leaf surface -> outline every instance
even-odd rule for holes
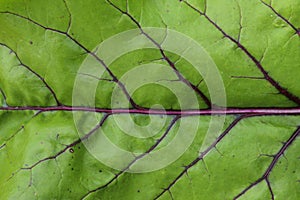
[[[300,89],[298,82],[300,71],[300,1],[221,0],[157,1],[121,1],[87,0],[83,2],[68,0],[38,1],[0,0],[0,162],[0,199],[188,199],[288,199],[295,200],[300,198],[299,146],[300,102]],[[211,112],[211,108],[225,108],[210,96],[209,86],[206,81],[209,70],[200,75],[190,62],[182,56],[164,49],[170,31],[157,40],[147,27],[158,27],[183,33],[201,45],[214,62],[220,74],[226,93],[226,107],[229,113],[226,117],[224,111]],[[107,65],[100,55],[118,50],[113,48],[97,53],[97,46],[114,35],[137,28],[141,36],[155,47],[140,49],[126,53]],[[164,167],[147,173],[130,173],[141,166],[146,158],[151,157],[158,163],[169,155],[160,156],[156,161],[155,152],[163,149],[176,140],[181,130],[183,134],[182,143],[191,141],[187,148],[176,143],[173,152],[184,151],[175,160]],[[88,83],[97,82],[95,89],[95,98],[90,101],[87,96],[92,88],[81,87],[80,93],[86,102],[74,101],[74,88],[81,66],[88,59],[90,65],[103,72],[102,76],[93,73],[79,74]],[[153,64],[164,65],[173,72],[166,75],[156,68],[140,73],[136,77],[128,76],[131,81],[147,81],[151,74],[158,78],[153,82],[144,84],[132,93],[128,92],[127,75],[139,65]],[[116,146],[131,153],[120,156],[113,152],[104,152],[111,162],[118,163],[123,169],[116,169],[98,160],[89,146],[97,150],[106,138]],[[192,94],[196,98],[183,106],[170,86],[176,88],[188,100]],[[213,135],[207,135],[213,122],[224,122],[220,130],[212,130]]]

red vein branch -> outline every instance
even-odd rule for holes
[[[247,187],[236,196],[235,195],[234,200],[238,199],[239,198],[243,195],[249,190],[264,180],[266,181],[271,194],[273,199],[274,199],[274,195],[272,189],[271,190],[271,185],[268,179],[269,176],[272,170],[281,157],[288,148],[295,140],[299,135],[300,131],[300,127],[298,127],[287,141],[283,143],[283,145],[280,149],[274,156],[272,161],[262,176],[255,181]]]
[[[127,11],[123,11],[109,0],[107,0],[108,3],[117,10],[121,13],[129,17],[134,24],[138,27],[143,35],[148,39],[157,47],[161,54],[163,58],[173,70],[176,75],[179,79],[181,81],[189,87],[197,94],[201,97],[204,102],[209,108],[211,107],[211,103],[209,99],[197,86],[193,84],[182,75],[176,67],[174,62],[171,61],[169,57],[165,54],[165,52],[160,44],[156,41],[148,34],[144,31],[142,27],[136,19]]]
[[[85,52],[93,57],[102,65],[112,78],[112,81],[116,83],[121,89],[127,98],[129,102],[134,108],[138,108],[142,109],[141,107],[137,105],[131,97],[126,88],[124,84],[118,80],[117,76],[113,73],[101,58],[100,58],[93,52],[88,49],[82,44],[71,36],[66,32],[45,26],[27,17],[20,15],[19,14],[7,11],[3,12],[0,12],[0,13],[5,14],[13,15],[13,16],[21,18],[30,22],[46,30],[52,31],[65,36],[75,43],[76,44],[85,51]]]
[[[52,156],[47,157],[38,161],[32,165],[28,167],[21,168],[21,169],[26,170],[30,170],[41,163],[46,161],[48,160],[55,159],[59,156],[65,152],[69,149],[75,146],[83,141],[87,139],[99,129],[104,123],[109,116],[111,114],[105,114],[102,118],[100,122],[90,131],[82,137],[78,139],[70,144],[66,145],[67,146],[63,149],[59,151],[59,152]]]
[[[43,77],[33,70],[27,65],[22,62],[20,58],[16,52],[17,51],[15,51],[7,45],[2,43],[0,43],[0,45],[5,47],[11,51],[16,57],[21,66],[22,66],[32,73],[33,74],[39,79],[41,80],[48,90],[49,90],[53,97],[56,102],[57,106],[62,105],[58,99],[54,91],[51,86],[47,83]]]
[[[280,18],[286,23],[293,29],[294,29],[296,34],[298,34],[300,37],[300,29],[297,29],[296,26],[295,26],[287,19],[278,12],[271,6],[273,5],[268,4],[265,2],[261,0],[262,3],[269,8]]]
[[[253,62],[262,74],[264,76],[265,80],[269,82],[271,85],[277,89],[279,93],[283,95],[291,101],[292,101],[297,104],[300,105],[300,98],[290,92],[285,88],[281,86],[278,82],[274,80],[264,68],[258,59],[257,59],[251,54],[249,50],[238,41],[229,35],[215,22],[205,13],[202,12],[198,9],[189,3],[185,1],[184,2],[184,3],[201,16],[204,16],[209,22],[211,24],[220,32],[222,33],[225,38],[227,38],[235,44],[236,44],[238,48],[242,50]]]
[[[83,199],[85,198],[92,193],[96,192],[108,186],[112,183],[128,170],[134,164],[147,155],[153,151],[163,140],[168,134],[171,130],[172,128],[180,118],[180,116],[177,116],[173,118],[163,135],[146,151],[142,154],[141,154],[134,159],[122,170],[116,174],[115,174],[113,178],[105,184],[100,186],[100,187],[94,189],[85,194],[81,199]]]
[[[170,191],[171,187],[173,187],[179,179],[183,177],[183,175],[187,173],[188,170],[195,165],[201,160],[203,160],[206,155],[214,148],[215,148],[218,143],[230,132],[235,125],[237,125],[242,119],[255,115],[242,115],[234,120],[225,130],[222,134],[220,134],[216,140],[206,149],[195,159],[186,166],[185,167],[183,171],[177,176],[176,177],[162,192],[157,195],[154,199],[157,199],[162,196],[165,192]]]

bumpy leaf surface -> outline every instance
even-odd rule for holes
[[[300,0],[250,0],[191,0],[187,1],[163,0],[118,1],[90,0],[83,1],[67,0],[0,0],[0,162],[0,199],[198,199],[288,199],[295,200],[300,198],[300,142],[299,138],[300,112],[289,115],[281,111],[291,111],[300,105],[299,77],[300,73]],[[224,113],[219,115],[184,114],[168,113],[182,108],[173,92],[156,84],[145,85],[123,100],[131,109],[143,113],[112,113],[111,99],[114,88],[119,87],[126,94],[126,85],[119,81],[122,76],[140,64],[155,63],[173,67],[174,76],[166,76],[161,82],[188,86],[192,93],[196,95],[199,106],[191,105],[189,109],[209,111],[212,104],[204,77],[195,72],[192,65],[180,56],[161,48],[136,50],[122,56],[107,67],[95,59],[104,71],[103,77],[89,76],[85,78],[99,79],[94,103],[97,110],[87,112],[88,105],[73,105],[72,97],[74,84],[79,68],[88,56],[93,56],[95,47],[107,39],[124,31],[139,28],[146,38],[143,27],[159,27],[175,30],[189,36],[203,46],[217,66],[225,86],[228,110],[240,110],[238,114],[231,113],[226,116],[223,131],[218,131],[210,143],[203,146],[211,118],[220,119]],[[126,171],[134,166],[142,157],[138,157],[123,170],[113,169],[98,161],[86,148],[83,142],[101,131],[117,146],[128,151],[148,154],[167,145],[174,138],[181,123],[188,123],[199,120],[197,131],[187,126],[186,133],[196,131],[196,135],[188,149],[174,162],[162,169],[146,173],[130,173]],[[162,129],[155,135],[145,138],[138,138],[127,135],[114,120],[113,115],[120,115],[125,122],[130,119],[140,126],[165,120]],[[74,113],[97,117],[99,123],[84,130],[85,134],[79,135],[74,119]],[[146,111],[159,103],[168,111],[164,114],[149,116]],[[72,111],[72,106],[84,108]],[[151,41],[160,45],[160,41]],[[111,154],[112,160],[118,160]]]

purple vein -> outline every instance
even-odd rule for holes
[[[85,51],[86,53],[91,55],[93,57],[102,65],[112,78],[112,81],[116,83],[121,89],[130,103],[134,108],[138,108],[142,109],[141,107],[137,105],[131,97],[126,88],[124,84],[118,80],[118,79],[105,63],[102,59],[101,59],[93,52],[88,49],[82,44],[75,39],[66,32],[48,27],[45,26],[27,17],[20,15],[19,14],[7,11],[3,12],[0,12],[0,13],[12,15],[26,20],[46,30],[52,31],[63,35],[70,39],[72,41]]]
[[[108,108],[98,108],[75,106],[52,106],[48,107],[30,106],[25,106],[15,107],[10,106],[6,107],[0,107],[0,111],[15,111],[30,110],[44,112],[62,111],[66,111],[70,112],[77,111],[92,112],[114,114],[139,114],[162,115],[180,115],[184,116],[203,115],[229,115],[248,114],[271,115],[300,115],[300,107],[286,108],[235,108],[213,109],[214,110],[208,109],[201,109],[179,110],[173,110],[151,109],[146,108],[140,109],[128,109],[116,108],[112,109]]]
[[[263,75],[265,79],[283,95],[290,100],[299,105],[300,105],[300,98],[290,92],[285,88],[283,87],[271,77],[265,69],[264,69],[259,60],[256,59],[248,50],[245,46],[244,46],[238,41],[229,35],[205,13],[202,12],[198,9],[189,3],[185,1],[184,2],[184,3],[195,11],[202,16],[204,16],[209,22],[211,24],[219,31],[223,34],[224,37],[229,39],[231,41],[237,45],[237,47],[241,49],[254,63]]]
[[[172,62],[168,56],[167,56],[159,43],[153,39],[150,35],[145,32],[139,23],[131,14],[126,11],[121,10],[121,9],[114,4],[109,0],[107,0],[107,2],[121,13],[129,17],[136,25],[140,30],[143,35],[148,39],[157,47],[161,54],[164,60],[166,60],[169,65],[173,70],[179,79],[181,81],[189,87],[201,97],[204,102],[209,108],[211,107],[211,103],[209,99],[206,96],[197,86],[193,84],[189,81],[180,73],[176,67],[174,62]]]
[[[45,80],[43,77],[33,70],[28,66],[22,62],[20,58],[16,52],[11,48],[7,45],[2,43],[0,43],[0,45],[5,47],[9,49],[12,53],[13,52],[20,64],[22,66],[25,68],[33,74],[39,79],[41,80],[48,90],[49,90],[53,97],[56,102],[57,106],[62,105],[58,99],[54,91],[51,87]]]
[[[113,178],[109,180],[106,184],[102,185],[99,187],[95,189],[91,190],[87,193],[81,198],[82,200],[92,193],[96,192],[104,188],[105,188],[115,181],[120,176],[124,173],[134,164],[147,155],[149,155],[163,140],[168,134],[172,128],[180,118],[180,116],[177,116],[173,118],[163,135],[145,152],[141,154],[131,161],[126,167],[116,174],[115,174]]]
[[[291,136],[283,145],[277,153],[273,156],[273,160],[272,161],[262,176],[263,177],[261,177],[247,187],[241,192],[236,196],[235,195],[234,200],[238,199],[240,197],[253,187],[259,183],[264,180],[267,182],[268,186],[269,189],[273,199],[274,199],[274,195],[269,181],[268,178],[272,170],[273,169],[280,158],[288,148],[295,140],[299,134],[300,132],[300,127],[298,127]]]
[[[268,178],[265,179],[266,182],[271,195],[271,200],[272,200],[276,199],[274,198],[274,194],[272,189],[271,184]]]
[[[248,79],[260,79],[258,80],[264,79],[262,80],[266,79],[263,77],[259,77],[247,76],[231,76],[231,78],[235,78]]]
[[[268,7],[280,18],[290,26],[290,27],[296,31],[294,32],[300,36],[300,29],[298,29],[288,20],[284,17],[272,7],[272,6],[261,0],[261,1],[264,5]]]
[[[224,131],[221,135],[219,135],[217,139],[206,149],[195,159],[186,166],[185,167],[184,169],[162,192],[157,195],[154,199],[157,199],[163,195],[166,191],[170,191],[171,187],[173,187],[180,178],[185,174],[186,174],[189,169],[195,165],[201,160],[214,148],[215,148],[218,143],[231,131],[233,127],[237,124],[243,119],[247,117],[254,116],[256,115],[242,115],[234,120]]]

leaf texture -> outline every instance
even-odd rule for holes
[[[177,199],[288,199],[295,200],[300,198],[300,181],[299,160],[300,90],[298,79],[300,72],[300,2],[296,0],[281,1],[277,0],[230,0],[142,1],[90,0],[82,1],[66,0],[40,1],[0,0],[0,162],[0,199]],[[216,65],[226,92],[226,105],[218,105],[219,101],[212,98],[206,80],[210,70],[200,75],[189,60],[164,48],[168,37],[168,30],[178,31],[200,44]],[[154,47],[134,50],[125,54],[108,64],[100,55],[119,50],[113,48],[98,52],[98,45],[116,35],[134,29],[138,30],[141,37]],[[173,155],[182,150],[175,159],[164,167],[144,173],[130,173],[142,166],[147,169],[152,167],[142,165],[146,159],[153,159],[157,165],[170,154],[156,158],[154,153],[167,147],[173,142]],[[159,78],[151,83],[144,84],[131,93],[126,77],[138,66],[152,64],[163,65],[172,73],[166,74],[154,67],[147,71],[139,72],[137,76],[128,76],[133,82],[144,81],[152,74]],[[74,100],[74,90],[78,76],[88,83],[96,83],[94,99],[83,102]],[[129,153],[122,156],[113,151],[103,152],[110,163],[118,163],[119,168],[111,167],[96,156],[94,151],[101,152],[105,147],[105,139]],[[88,59],[90,65],[101,71],[102,76],[96,73],[79,73],[82,65]],[[166,32],[159,41],[150,31],[149,27],[165,28]],[[163,85],[176,88],[188,103],[183,106],[175,92]],[[91,88],[83,86],[79,92],[85,101]],[[222,123],[221,129],[211,129],[214,122]],[[175,141],[179,137],[180,142],[190,144],[186,147]],[[210,130],[213,134],[207,135]]]

